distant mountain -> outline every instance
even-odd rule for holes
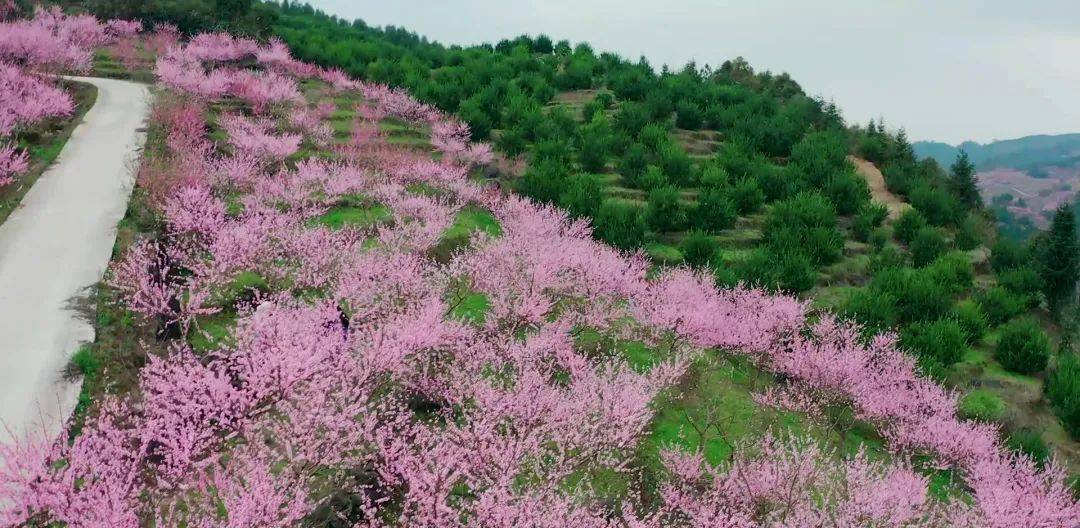
[[[968,141],[956,146],[938,142],[921,141],[912,144],[916,155],[921,158],[933,158],[946,167],[952,163],[961,149],[965,151],[980,170],[988,170],[1006,168],[1027,172],[1036,177],[1045,176],[1048,167],[1074,167],[1080,165],[1080,133],[1057,135],[1036,135],[984,144]]]
[[[1035,228],[1046,228],[1053,211],[1060,205],[1075,200],[1080,184],[1080,133],[1059,135],[1037,135],[985,144],[967,142],[954,146],[939,142],[915,142],[913,147],[917,157],[934,159],[945,168],[951,165],[962,148],[978,167],[978,182],[984,200],[996,214],[1006,232],[1022,237],[1031,233]]]

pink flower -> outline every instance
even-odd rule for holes
[[[18,150],[13,145],[0,144],[0,187],[14,182],[15,177],[25,172],[29,166],[29,158],[26,152]]]
[[[225,115],[220,118],[219,124],[227,132],[229,143],[240,153],[274,161],[280,161],[297,152],[301,141],[301,136],[293,134],[287,134],[275,135],[272,130],[273,125],[269,122],[258,120],[251,120],[238,115]]]

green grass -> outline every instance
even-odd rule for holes
[[[391,215],[389,208],[379,204],[368,206],[335,206],[322,215],[310,220],[310,225],[321,225],[337,231],[347,226],[356,227],[363,227],[372,226],[390,219]]]
[[[850,298],[853,293],[859,289],[858,287],[845,285],[838,286],[819,287],[812,290],[807,295],[815,309],[824,310],[836,311],[842,308]]]
[[[84,416],[89,409],[93,401],[93,396],[89,389],[97,384],[97,380],[102,368],[102,360],[97,354],[94,348],[89,345],[84,345],[72,356],[67,373],[81,376],[83,380],[74,411],[74,416]]]
[[[674,265],[682,262],[683,256],[680,250],[676,247],[658,242],[651,242],[646,244],[646,252],[656,263]]]
[[[458,304],[451,309],[450,314],[451,317],[478,325],[483,322],[490,308],[490,304],[488,296],[482,293],[471,293],[465,295]]]
[[[471,206],[465,208],[458,212],[452,224],[442,235],[439,242],[431,251],[431,257],[440,262],[449,262],[454,253],[467,245],[473,233],[478,232],[484,232],[493,237],[501,236],[502,228],[495,217],[488,211]]]
[[[256,292],[265,292],[269,291],[269,285],[265,278],[259,274],[253,271],[243,271],[236,276],[231,282],[223,287],[219,291],[215,291],[212,299],[215,305],[227,309],[231,309],[236,301],[245,295],[252,295]]]
[[[235,326],[237,319],[236,314],[224,312],[209,316],[197,318],[196,323],[188,334],[188,341],[193,351],[197,353],[206,353],[217,349],[230,343],[232,330]]]
[[[1000,422],[1005,416],[1007,409],[1006,403],[998,396],[993,392],[983,389],[976,389],[967,394],[961,399],[958,410],[958,414],[964,418],[986,422]]]
[[[452,239],[471,236],[472,232],[482,231],[492,236],[496,237],[502,235],[502,228],[495,217],[488,211],[473,207],[467,207],[459,212],[456,216],[454,222],[443,235],[444,238]]]

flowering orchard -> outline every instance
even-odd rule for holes
[[[403,93],[296,62],[277,41],[265,47],[226,35],[202,35],[159,58],[161,82],[176,93],[154,113],[155,125],[166,132],[164,159],[141,177],[141,186],[167,180],[152,193],[164,225],[158,237],[137,242],[115,263],[110,280],[129,308],[159,328],[158,338],[172,342],[168,354],[149,356],[134,394],[105,397],[74,439],[25,438],[0,450],[0,522],[11,525],[130,526],[473,526],[477,527],[846,526],[1076,527],[1080,512],[1059,470],[1005,452],[991,427],[957,419],[955,395],[918,376],[913,362],[888,334],[864,343],[855,327],[830,318],[812,319],[801,301],[749,289],[717,290],[710,276],[675,268],[652,276],[642,254],[625,254],[592,240],[589,225],[556,209],[497,192],[468,178],[474,164],[491,161],[490,148],[470,144],[468,127]],[[845,459],[807,440],[767,436],[718,467],[674,445],[663,452],[664,474],[647,476],[637,457],[660,395],[673,389],[705,347],[745,356],[784,382],[759,400],[814,413],[825,405],[846,405],[885,436],[895,456],[884,462],[862,454]],[[325,122],[333,107],[306,103],[301,87],[320,83],[333,93],[357,91],[363,96],[351,137],[337,142]],[[647,369],[634,369],[614,347],[582,348],[577,339],[585,329],[612,340],[664,343],[662,360]],[[931,498],[928,479],[909,463],[916,455],[957,471],[964,483],[953,499]],[[393,144],[378,125],[388,117],[428,131],[437,156]],[[196,351],[176,337],[199,334],[209,317],[236,314],[230,335],[209,351]],[[449,236],[467,211],[488,211],[499,226],[463,237]],[[342,204],[370,214],[340,227],[319,221]],[[237,281],[255,274],[264,285],[238,296]],[[206,117],[224,106],[216,121],[226,140],[214,142]],[[624,493],[611,494],[600,484],[614,480],[626,483]]]
[[[15,177],[25,172],[29,165],[29,156],[10,142],[15,135],[49,118],[70,116],[74,110],[74,102],[71,96],[56,85],[55,80],[43,74],[68,71],[85,72],[90,68],[93,49],[140,32],[141,23],[114,20],[104,25],[91,16],[66,16],[57,8],[46,10],[38,8],[33,19],[0,23],[0,186],[12,183]]]

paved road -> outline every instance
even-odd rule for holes
[[[79,345],[94,339],[93,327],[70,308],[72,301],[86,294],[87,288],[100,280],[110,259],[118,221],[123,217],[133,184],[132,168],[145,138],[143,129],[149,106],[149,91],[146,85],[109,79],[73,78],[97,86],[97,99],[56,160],[24,197],[20,206],[0,227],[0,441],[8,440],[4,427],[16,434],[58,432],[73,408],[79,385],[62,381],[62,370]]]

